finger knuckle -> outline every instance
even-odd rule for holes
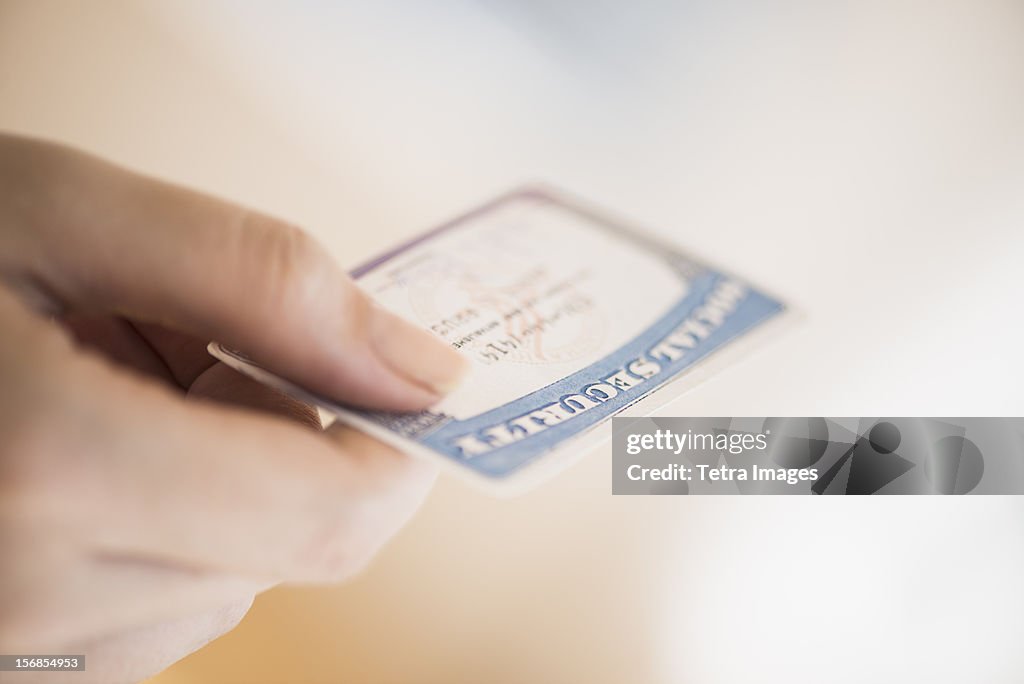
[[[339,582],[349,579],[363,571],[370,563],[379,545],[371,539],[363,516],[348,509],[344,514],[317,526],[299,551],[298,567],[308,569],[310,575],[308,579],[315,581]]]
[[[277,312],[296,311],[304,314],[322,304],[324,295],[328,293],[335,297],[341,275],[326,249],[308,234],[296,227],[246,210],[240,217],[242,249],[241,268],[250,270],[242,280],[246,283],[255,283],[261,288],[260,297]]]
[[[434,480],[435,470],[428,464],[419,463],[402,457],[385,470],[362,482],[359,490],[344,497],[341,508],[321,517],[322,522],[308,537],[302,553],[318,575],[315,579],[336,582],[349,579],[361,573],[370,565],[381,549],[414,514]]]

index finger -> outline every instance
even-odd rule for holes
[[[359,569],[412,514],[433,482],[434,469],[352,430],[333,428],[326,436],[286,419],[207,400],[190,401],[178,393],[75,350],[53,328],[27,314],[0,287],[0,315],[10,335],[0,336],[0,370],[7,381],[10,419],[5,435],[12,458],[0,461],[0,521],[26,517],[82,540],[90,550],[118,556],[155,559],[186,567],[231,572],[253,578],[276,580],[337,580]]]

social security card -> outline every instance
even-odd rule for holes
[[[658,240],[545,187],[514,191],[390,251],[353,271],[353,277],[379,304],[428,329],[472,360],[470,376],[458,390],[425,412],[398,414],[360,410],[310,393],[256,366],[242,355],[213,343],[211,353],[239,370],[320,406],[360,429],[407,452],[440,460],[499,492],[518,490],[562,467],[610,432],[596,430],[614,415],[670,383],[676,384],[691,368],[785,311],[781,301]]]

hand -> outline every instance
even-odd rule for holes
[[[431,405],[456,383],[464,367],[460,355],[430,335],[373,305],[311,237],[281,222],[193,192],[135,175],[78,152],[42,142],[0,135],[0,562],[0,653],[87,653],[86,682],[133,681],[154,673],[234,626],[245,613],[254,594],[281,581],[338,581],[357,571],[418,507],[434,477],[433,469],[339,425],[322,433],[315,411],[237,374],[208,356],[204,347],[211,338],[240,349],[277,373],[338,400],[375,408],[413,411]]]

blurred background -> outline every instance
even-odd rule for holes
[[[1024,373],[1024,3],[1013,1],[847,2],[467,0],[345,2],[0,0],[0,128],[76,144],[132,167],[216,193],[299,222],[349,266],[519,183],[546,180],[625,216],[787,298],[805,317],[802,325],[658,412],[665,415],[1022,415]],[[156,684],[307,682],[703,682],[1020,681],[1024,676],[1024,501],[1018,498],[845,500],[757,497],[611,497],[609,446],[541,488],[515,500],[492,500],[445,476],[422,512],[363,576],[341,587],[278,588],[262,596],[238,629],[152,680]]]

